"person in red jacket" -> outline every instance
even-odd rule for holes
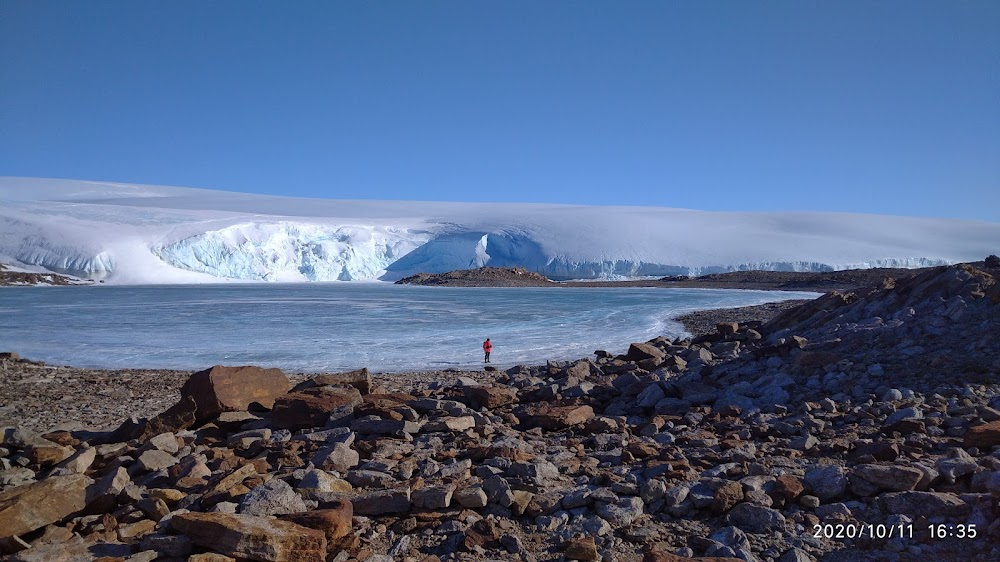
[[[492,348],[492,343],[488,337],[483,343],[482,347],[485,353],[485,363],[490,363],[490,355]]]

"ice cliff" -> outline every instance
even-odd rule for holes
[[[420,272],[437,272],[481,266],[522,266],[556,279],[689,275],[749,269],[816,271],[866,267],[917,267],[980,259],[1000,248],[1000,225],[972,221],[834,213],[719,213],[655,207],[606,207],[559,205],[313,200],[183,188],[28,178],[0,178],[0,261],[121,283],[169,283],[247,281],[330,281],[393,280]]]

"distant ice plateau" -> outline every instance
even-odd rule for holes
[[[233,282],[391,281],[420,272],[438,272],[482,266],[521,266],[555,279],[603,279],[644,276],[693,275],[740,270],[824,271],[876,267],[921,267],[982,259],[1000,248],[1000,224],[960,220],[822,212],[713,212],[657,207],[302,199],[199,189],[33,178],[0,177],[0,262],[122,284]]]

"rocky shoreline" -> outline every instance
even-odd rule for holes
[[[930,269],[915,276],[848,293],[832,293],[797,306],[702,313],[682,319],[697,337],[632,343],[622,354],[598,351],[594,358],[476,373],[442,372],[373,377],[367,372],[288,376],[275,369],[218,367],[198,373],[101,372],[51,367],[0,357],[5,419],[21,426],[4,428],[0,452],[0,545],[9,560],[286,560],[366,561],[515,560],[702,561],[1000,560],[1000,270],[963,265]],[[49,427],[55,397],[70,408],[60,421],[83,418],[99,428]],[[106,410],[87,409],[85,396],[97,397]]]
[[[712,274],[695,277],[679,276],[654,279],[610,281],[602,280],[580,281],[555,281],[523,268],[482,267],[436,274],[422,273],[401,279],[396,284],[461,287],[558,287],[571,288],[594,287],[642,287],[740,289],[826,292],[831,291],[849,291],[864,287],[878,285],[888,278],[898,280],[916,276],[930,269],[877,268],[822,272],[740,271]],[[982,268],[983,263],[973,264]]]
[[[58,286],[81,285],[89,285],[93,284],[93,280],[85,280],[54,273],[41,273],[17,271],[11,270],[6,264],[0,263],[0,287],[7,286]]]

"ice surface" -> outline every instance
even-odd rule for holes
[[[17,323],[0,323],[0,342],[27,357],[52,363],[94,368],[152,368],[201,369],[215,364],[276,366],[289,371],[321,372],[366,367],[378,371],[480,367],[480,343],[488,336],[495,344],[492,360],[502,369],[518,363],[538,364],[548,359],[575,359],[590,356],[597,348],[623,354],[631,342],[682,334],[682,327],[670,319],[687,311],[717,307],[739,306],[791,298],[813,298],[813,293],[688,289],[624,288],[459,288],[406,286],[377,283],[297,284],[278,284],[54,287],[0,291],[0,318],[18,318]]]
[[[816,212],[709,212],[657,207],[609,207],[562,205],[325,200],[256,195],[199,189],[30,178],[0,178],[0,260],[123,284],[285,281],[395,280],[417,272],[437,272],[480,266],[522,266],[554,278],[569,279],[700,274],[749,269],[812,271],[867,267],[916,267],[982,259],[1000,246],[1000,224],[959,220]]]

